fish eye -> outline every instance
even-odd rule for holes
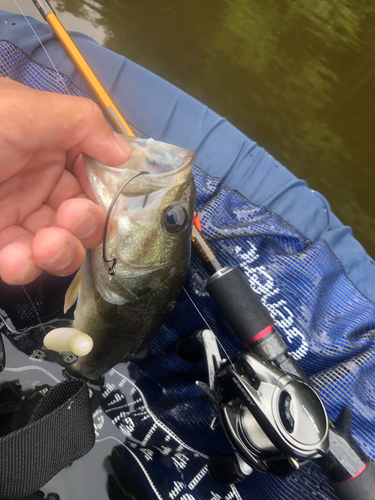
[[[176,206],[171,206],[165,209],[164,214],[164,225],[167,231],[172,234],[176,234],[184,228],[187,219],[187,215],[185,211],[181,206],[175,205]]]

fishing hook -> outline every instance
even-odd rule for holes
[[[110,216],[116,202],[118,198],[123,190],[132,180],[141,175],[148,174],[150,173],[147,171],[138,172],[125,181],[120,187],[114,196],[109,207],[106,218],[105,222],[103,240],[103,246],[102,251],[103,261],[107,263],[112,263],[108,270],[108,274],[113,277],[116,273],[116,266],[117,260],[115,257],[108,260],[107,251],[107,233]],[[143,206],[145,206],[148,198],[148,194],[147,193]]]

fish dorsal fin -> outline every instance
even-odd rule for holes
[[[79,270],[75,276],[69,287],[66,292],[65,296],[64,307],[64,314],[73,306],[77,299],[78,295],[80,291],[82,279],[82,273],[80,268]]]

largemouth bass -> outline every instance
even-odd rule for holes
[[[92,350],[68,368],[69,372],[92,380],[97,379],[117,363],[134,357],[146,350],[151,336],[164,321],[172,309],[185,280],[189,266],[193,215],[195,199],[195,187],[192,172],[194,152],[152,140],[125,137],[134,149],[130,161],[118,168],[108,167],[91,158],[84,158],[87,173],[98,204],[108,211],[111,202],[121,186],[137,172],[149,172],[132,179],[119,195],[112,211],[106,239],[106,251],[109,259],[116,258],[116,272],[112,277],[108,272],[110,265],[103,261],[103,245],[87,252],[87,258],[68,290],[65,301],[67,308],[78,298],[71,332],[76,336],[81,332],[90,336],[93,343]],[[54,330],[45,337],[45,345],[49,348],[60,350],[54,339],[69,336],[69,332]]]

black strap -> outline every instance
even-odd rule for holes
[[[86,384],[78,380],[68,380],[62,382],[46,391],[37,404],[32,410],[31,414],[27,412],[24,395],[20,397],[21,391],[17,389],[17,383],[9,383],[0,390],[0,446],[0,500],[14,500],[31,495],[45,484],[55,475],[74,461],[87,453],[93,446],[95,442],[95,437],[88,389]]]

